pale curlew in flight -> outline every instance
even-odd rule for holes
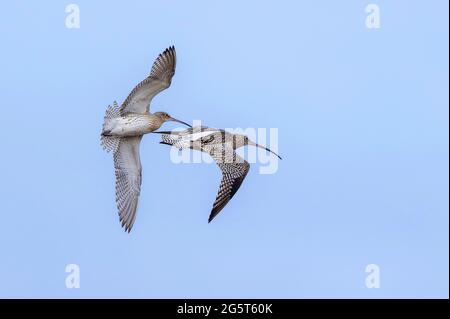
[[[225,206],[238,190],[246,176],[250,167],[249,163],[236,154],[235,150],[246,145],[258,147],[266,150],[274,154],[281,159],[281,157],[269,149],[250,140],[247,136],[240,134],[232,134],[224,130],[205,127],[194,127],[182,131],[162,132],[154,132],[162,134],[162,141],[159,143],[173,146],[180,149],[193,149],[207,153],[211,156],[222,171],[222,179],[216,199],[209,217],[208,222],[211,222]]]
[[[170,86],[172,78],[175,72],[176,62],[176,49],[172,46],[159,55],[153,65],[149,76],[142,81],[133,89],[120,107],[116,102],[107,108],[101,135],[101,143],[105,150],[113,152],[116,181],[116,201],[121,223],[129,233],[135,221],[142,180],[142,171],[139,153],[139,146],[143,135],[155,131],[166,121],[175,121],[190,126],[186,123],[173,118],[164,112],[149,113],[149,108],[152,98]]]

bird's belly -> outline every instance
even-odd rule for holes
[[[139,136],[150,132],[154,130],[150,122],[147,118],[143,117],[121,117],[113,119],[111,125],[110,134],[112,135],[125,137],[126,136]]]

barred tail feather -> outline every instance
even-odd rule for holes
[[[164,132],[161,136],[161,144],[174,145],[180,138],[178,136],[172,135],[171,136],[170,132]]]
[[[120,141],[120,137],[113,136],[107,135],[107,123],[112,119],[120,116],[120,110],[119,106],[115,100],[113,104],[113,106],[109,105],[105,113],[104,119],[101,136],[101,144],[106,151],[108,152],[112,151],[114,154],[118,148]]]
[[[182,149],[187,149],[191,148],[191,142],[189,139],[183,138],[184,137],[176,134],[177,133],[173,134],[168,134],[165,132],[161,132],[161,139],[160,144],[164,144],[166,145],[173,146],[181,150]]]

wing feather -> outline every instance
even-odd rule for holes
[[[149,76],[138,84],[129,94],[123,103],[120,109],[121,116],[127,113],[134,113],[143,114],[149,111],[151,100],[160,92],[170,87],[172,78],[175,73],[176,63],[176,52],[174,46],[171,46],[158,56],[153,65]]]
[[[135,221],[142,180],[142,170],[140,160],[139,147],[142,136],[137,137],[121,138],[119,146],[117,150],[114,154],[114,161],[116,180],[116,200],[120,221],[123,227],[125,227],[125,231],[130,232]]]
[[[212,221],[226,205],[236,193],[244,180],[250,168],[250,164],[240,157],[233,151],[229,150],[233,155],[233,161],[228,161],[224,160],[224,157],[219,154],[212,154],[212,156],[221,170],[222,172],[222,178],[218,193],[208,220],[208,223]]]

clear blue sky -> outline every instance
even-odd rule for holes
[[[0,17],[1,50],[0,75],[2,154],[0,257],[0,297],[274,297],[278,298],[339,297],[449,297],[448,104],[448,1],[372,1],[380,6],[381,29],[367,29],[365,23],[367,1],[127,1],[121,4],[106,1],[73,1],[80,6],[81,29],[65,28],[65,1],[40,2],[20,0],[3,2]],[[132,233],[127,235],[119,225],[115,202],[112,156],[102,151],[98,140],[105,108],[114,100],[122,102],[134,85],[146,76],[156,55],[169,45],[175,45],[178,53],[177,70],[171,88],[154,99],[152,110],[163,110],[185,121],[200,119],[209,127],[269,127],[279,128],[279,153],[283,158],[275,175],[260,175],[255,163],[238,193],[211,225],[206,222],[220,179],[220,172],[214,165],[202,164],[175,165],[169,160],[169,148],[158,144],[159,135],[145,136],[141,145],[143,181],[139,212]],[[81,270],[80,290],[65,288],[65,265],[77,263]],[[380,266],[380,289],[367,289],[365,267],[374,263]]]

